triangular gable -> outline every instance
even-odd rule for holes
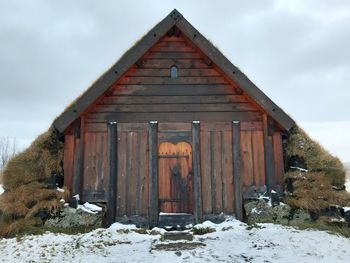
[[[138,42],[129,50],[106,72],[83,94],[71,105],[54,121],[53,126],[61,133],[72,123],[92,104],[135,63],[157,42],[174,26],[180,29],[183,34],[196,46],[230,79],[238,85],[240,89],[244,92],[259,105],[278,123],[285,129],[288,130],[294,125],[294,121],[280,108],[270,99],[252,82],[197,30],[175,9],[165,18],[152,29]]]

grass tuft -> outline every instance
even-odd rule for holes
[[[310,138],[300,127],[295,126],[290,130],[290,134],[288,138],[284,143],[284,148],[287,160],[288,160],[293,156],[297,156],[302,157],[305,161],[308,170],[312,172],[323,172],[324,176],[328,178],[331,184],[335,186],[341,187],[344,185],[346,172],[344,167],[342,163],[338,158],[333,156],[327,151],[319,144],[315,141]]]
[[[216,231],[214,228],[208,227],[193,227],[193,234],[196,235],[204,235],[210,233],[212,233]]]
[[[293,185],[294,189],[293,193],[289,194],[284,197],[284,202],[293,207],[298,208],[305,209],[312,212],[318,212],[332,205],[350,206],[350,193],[343,191],[337,191],[333,190],[330,178],[326,176],[324,172],[311,172],[305,173],[296,171],[294,172],[289,172],[285,174],[286,179],[287,177],[293,178]]]

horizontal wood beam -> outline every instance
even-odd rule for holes
[[[168,96],[136,95],[126,95],[122,96],[110,96],[104,97],[98,105],[112,105],[116,104],[123,105],[133,105],[154,104],[181,104],[179,103],[185,104],[189,104],[204,103],[208,104],[213,103],[243,103],[249,101],[242,95],[192,95],[184,96],[178,95],[180,96],[172,95]]]
[[[165,104],[161,103],[157,104],[153,103],[153,104],[124,105],[116,104],[118,105],[98,105],[93,108],[90,112],[101,113],[107,113],[124,112],[128,113],[143,112],[147,113],[160,112],[160,113],[165,112],[220,112],[218,111],[227,112],[238,112],[253,111],[257,111],[257,108],[253,105],[249,103],[219,103],[211,104],[207,103],[189,104],[188,103],[182,104]]]
[[[98,123],[99,122],[113,121],[129,123],[132,122],[148,122],[152,120],[152,119],[156,119],[161,122],[179,122],[192,121],[193,119],[203,121],[229,121],[233,119],[244,121],[258,121],[262,119],[262,116],[260,112],[178,112],[174,113],[170,112],[171,113],[113,113],[115,114],[107,113],[91,113],[87,114],[86,121]]]

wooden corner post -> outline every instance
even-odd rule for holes
[[[267,114],[263,114],[263,126],[264,146],[264,152],[265,172],[267,194],[270,195],[271,193],[271,189],[272,191],[275,186],[275,182],[274,177],[275,179],[274,163],[274,159],[272,143],[272,137],[268,134],[272,131],[269,131],[269,127],[268,118]]]
[[[117,130],[117,122],[110,122],[107,124],[108,128],[108,149],[109,171],[109,183],[108,187],[107,208],[107,222],[108,226],[115,222],[117,210],[117,178],[118,170],[117,149],[118,145]]]
[[[193,201],[194,205],[193,209],[194,215],[194,220],[195,224],[197,224],[202,222],[202,198],[201,187],[200,164],[200,122],[198,121],[193,121],[192,124],[192,150],[193,154],[192,159],[193,165],[192,163],[193,169]]]
[[[233,121],[232,124],[232,153],[233,171],[234,193],[234,208],[236,220],[237,219],[241,221],[243,220],[243,197],[242,192],[241,169],[241,149],[240,130],[241,130],[239,121]]]
[[[81,199],[82,195],[82,188],[84,161],[84,119],[85,118],[81,117],[74,123],[73,127],[74,141],[75,146],[74,149],[73,166],[74,164],[73,171],[72,193],[72,195],[76,195],[79,194]]]
[[[149,182],[149,216],[148,214],[149,220],[149,227],[152,228],[158,225],[158,218],[159,214],[158,207],[158,133],[158,125],[157,121],[150,121],[149,124]]]

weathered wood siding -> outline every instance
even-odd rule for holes
[[[67,134],[66,136],[65,134],[64,153],[63,163],[64,177],[64,182],[66,186],[70,189],[72,188],[74,170],[73,172],[74,154],[75,150],[74,147],[75,145],[74,140],[74,136],[71,134]]]
[[[202,197],[203,203],[203,213],[208,214],[224,212],[232,215],[234,208],[233,178],[232,149],[232,122],[223,122],[219,123],[215,122],[213,123],[202,123],[201,128],[201,160],[202,192],[205,193]],[[265,183],[264,160],[264,150],[262,128],[262,122],[241,122],[241,152],[242,160],[241,173],[243,191],[253,185],[262,187]]]
[[[248,121],[261,120],[261,111],[255,104],[251,103],[235,84],[228,81],[206,57],[183,37],[164,37],[154,46],[117,82],[99,100],[86,114],[86,130],[91,131],[105,131],[106,127],[104,123],[108,120],[116,120],[120,122],[147,122],[151,120],[157,120],[161,122],[177,122],[197,120],[204,121],[231,121],[232,119]],[[170,69],[174,64],[178,69],[178,78],[170,78]]]
[[[84,165],[82,183],[84,200],[94,202],[103,202],[107,200],[108,178],[108,150],[107,121],[118,121],[118,144],[117,205],[116,209],[118,217],[125,215],[147,215],[149,198],[148,121],[158,121],[158,140],[161,142],[169,131],[183,131],[184,137],[191,133],[191,121],[200,121],[200,168],[203,214],[222,213],[232,214],[234,210],[234,194],[232,154],[232,121],[240,121],[241,172],[243,191],[252,185],[261,186],[266,184],[264,153],[263,111],[244,94],[236,84],[227,80],[211,61],[183,37],[165,36],[155,45],[118,81],[84,113],[83,160]],[[66,185],[71,188],[74,170],[74,159],[77,139],[72,135],[66,133],[64,164]],[[281,184],[283,169],[282,144],[279,130],[276,130],[272,137],[277,185]],[[178,69],[178,78],[170,78],[170,68],[174,64]]]
[[[84,155],[83,190],[83,198],[89,199],[93,198],[96,200],[100,199],[102,201],[107,200],[107,196],[105,194],[108,188],[108,154],[107,133],[103,132],[95,133],[90,132],[86,132],[84,138]]]
[[[117,179],[118,183],[117,196],[117,216],[130,215],[148,215],[148,141],[147,124],[130,125],[121,123],[118,126],[118,174]]]

